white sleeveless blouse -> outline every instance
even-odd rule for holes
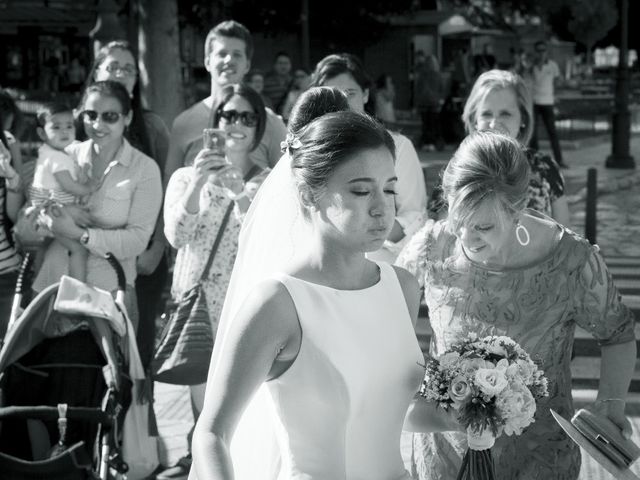
[[[380,281],[371,287],[352,291],[339,290],[304,281],[285,274],[277,274],[275,278],[285,285],[295,304],[302,331],[302,340],[299,354],[289,369],[282,376],[267,383],[273,400],[283,465],[281,478],[289,480],[389,480],[408,479],[400,453],[400,439],[405,413],[422,380],[424,362],[410,318],[403,292],[393,267],[380,262]]]

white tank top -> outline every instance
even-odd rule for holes
[[[371,287],[353,291],[337,290],[281,274],[274,276],[288,289],[296,308],[302,331],[302,340],[297,358],[285,373],[268,384],[273,401],[283,465],[281,478],[312,480],[393,480],[409,478],[400,455],[400,438],[404,417],[422,378],[424,360],[420,351],[402,290],[393,267],[380,262],[380,281]]]

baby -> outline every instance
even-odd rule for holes
[[[95,191],[97,185],[88,179],[87,170],[79,169],[73,158],[65,152],[65,148],[75,141],[75,128],[72,110],[63,104],[55,103],[50,103],[42,106],[37,112],[37,133],[43,144],[39,149],[34,174],[33,183],[29,190],[29,198],[32,204],[37,207],[50,199],[62,204],[73,204],[82,203],[82,199]],[[73,277],[85,282],[86,272],[87,251],[83,247],[69,252],[69,274]]]

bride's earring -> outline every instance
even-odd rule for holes
[[[518,223],[515,232],[516,237],[521,246],[527,246],[530,242],[530,235],[528,229],[522,225]]]

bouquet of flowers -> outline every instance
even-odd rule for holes
[[[466,429],[469,447],[464,457],[458,479],[491,480],[495,477],[490,449],[500,435],[520,435],[526,427],[533,423],[537,400],[548,395],[547,380],[543,373],[524,350],[511,338],[504,336],[489,336],[482,338],[472,335],[465,340],[454,345],[440,357],[431,359],[427,364],[424,380],[420,391],[420,395],[446,410],[454,409],[459,423]]]

